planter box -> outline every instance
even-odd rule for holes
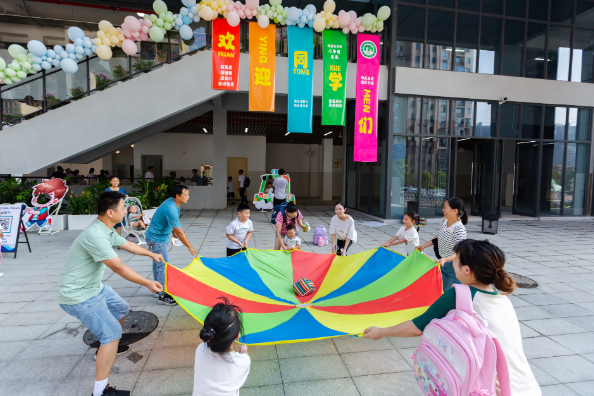
[[[68,215],[68,230],[83,230],[89,226],[92,222],[92,221],[98,217],[97,215]]]
[[[52,216],[53,218],[52,231],[54,232],[68,229],[68,215],[55,215],[57,216]]]

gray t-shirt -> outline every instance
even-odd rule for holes
[[[279,177],[275,179],[273,183],[273,187],[275,188],[274,197],[277,199],[286,199],[286,191],[288,183],[286,179],[284,177],[280,176]]]

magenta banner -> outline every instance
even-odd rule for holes
[[[375,35],[363,34],[359,33],[357,36],[357,47],[359,51],[357,58],[356,103],[355,113],[354,154],[354,161],[361,162],[377,162],[378,122],[378,97],[380,62],[380,37]]]

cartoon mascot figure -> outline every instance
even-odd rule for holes
[[[35,224],[40,228],[52,229],[52,218],[49,212],[50,207],[58,203],[63,199],[67,192],[68,188],[64,180],[57,178],[53,178],[51,179],[43,179],[42,183],[38,184],[33,187],[33,196],[31,202],[34,207],[27,207],[27,208],[23,217],[23,223],[26,230],[31,229]],[[50,200],[44,204],[37,203],[38,197],[45,194],[50,195]]]

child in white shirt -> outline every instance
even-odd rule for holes
[[[227,256],[231,256],[241,251],[246,250],[248,242],[252,235],[253,231],[253,223],[249,220],[250,214],[250,210],[247,204],[240,203],[238,207],[238,217],[231,222],[226,228],[227,244]]]
[[[345,256],[351,243],[356,243],[357,237],[357,233],[355,229],[355,223],[352,217],[346,214],[346,209],[343,203],[340,202],[335,205],[335,211],[336,215],[331,219],[329,230],[332,240],[332,253],[335,254]]]
[[[406,245],[407,256],[411,254],[416,247],[420,244],[418,232],[419,226],[416,230],[413,226],[419,222],[419,216],[413,210],[404,214],[403,219],[403,226],[398,230],[397,234],[381,246],[388,248],[387,247],[405,243]],[[398,240],[400,238],[403,239]],[[395,242],[397,240],[399,241]]]
[[[221,297],[222,302],[216,304],[205,318],[203,328],[200,332],[200,337],[204,342],[198,346],[195,356],[195,365],[194,384],[192,396],[239,396],[239,390],[245,383],[249,374],[251,362],[246,344],[242,344],[238,352],[233,351],[234,342],[238,340],[243,332],[243,328],[240,315],[241,310],[237,306],[230,304],[226,298]]]
[[[287,234],[284,239],[283,242],[285,246],[284,247],[285,250],[300,250],[301,245],[301,241],[299,237],[297,236],[296,235],[296,229],[295,225],[292,224],[287,226]]]

